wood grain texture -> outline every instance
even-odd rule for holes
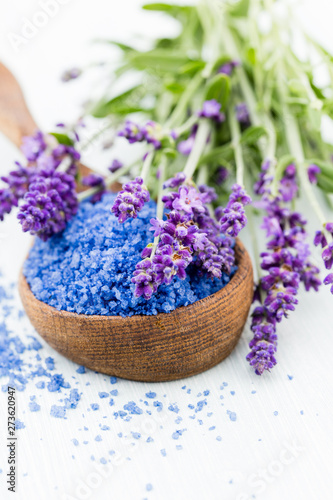
[[[55,349],[66,357],[93,370],[127,379],[141,381],[166,381],[179,379],[200,373],[216,365],[229,355],[237,343],[244,327],[252,300],[253,288],[253,272],[250,258],[242,243],[238,241],[236,246],[237,272],[227,286],[218,292],[191,305],[177,309],[171,313],[154,316],[134,316],[127,318],[115,316],[91,316],[59,311],[35,298],[22,272],[19,281],[19,292],[26,312],[37,332]]]
[[[0,62],[0,131],[6,135],[17,147],[21,147],[23,136],[32,135],[38,128],[34,120],[29,111],[24,98],[23,93],[17,81],[11,72]]]

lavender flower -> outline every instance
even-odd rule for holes
[[[225,63],[219,68],[218,73],[220,73],[224,74],[228,76],[231,76],[235,68],[239,66],[240,65],[239,61],[233,60],[231,60]]]
[[[164,136],[163,131],[161,125],[157,123],[149,120],[141,130],[144,137],[148,144],[152,144],[156,150],[160,149],[162,145],[162,140]]]
[[[203,204],[209,204],[216,200],[218,197],[216,192],[215,189],[209,186],[205,185],[202,185],[198,186],[198,187],[200,194],[201,192],[201,197],[200,197]]]
[[[174,188],[178,187],[185,182],[186,178],[186,175],[182,172],[177,172],[175,176],[171,178],[164,182],[163,187],[165,189],[170,188]]]
[[[195,142],[196,132],[197,134],[198,125],[194,125],[192,128],[190,136],[185,140],[179,142],[178,147],[177,145],[178,152],[184,155],[184,156],[188,156],[191,152]]]
[[[112,174],[118,170],[123,167],[123,163],[120,161],[116,159],[114,159],[112,163],[108,169]]]
[[[244,188],[237,184],[232,185],[232,190],[229,199],[229,203],[232,203],[231,204],[236,202],[240,203],[245,206],[251,204],[252,201],[251,198],[246,192]]]
[[[298,191],[298,186],[296,178],[296,167],[294,164],[290,164],[290,165],[286,167],[284,175],[280,182],[280,191],[282,198],[284,202],[289,202],[294,199]]]
[[[111,211],[115,214],[121,224],[130,218],[136,218],[138,214],[142,209],[145,203],[150,200],[149,193],[147,189],[143,184],[143,178],[137,177],[136,179],[128,183],[123,185],[123,190],[119,192],[113,206],[112,207]]]
[[[317,231],[315,235],[314,242],[314,246],[321,246],[323,250],[322,254],[322,258],[326,269],[330,270],[333,266],[333,222],[329,222],[324,224],[326,235],[324,231]],[[332,274],[325,277],[324,282],[325,285],[331,284]],[[332,237],[332,240],[329,244],[327,238]],[[333,294],[333,285],[330,290]]]
[[[138,142],[142,142],[145,138],[144,134],[140,126],[133,122],[129,120],[127,120],[123,129],[118,132],[118,136],[126,138],[129,142],[131,144]]]
[[[322,256],[326,269],[330,270],[332,268],[333,264],[333,242],[331,242],[325,247],[322,253]]]
[[[74,79],[76,79],[82,74],[82,70],[80,68],[74,67],[70,69],[63,72],[63,73],[61,76],[61,80],[66,83]]]
[[[290,201],[296,196],[298,188],[296,178],[296,169],[294,165],[289,165],[280,183],[280,195],[274,198],[271,194],[269,186],[270,182],[267,176],[268,164],[264,165],[255,189],[263,196],[262,206],[266,211],[267,215],[264,219],[263,227],[270,239],[267,245],[269,251],[261,254],[262,261],[261,266],[268,273],[260,280],[257,297],[261,297],[260,290],[265,297],[262,305],[254,310],[252,322],[253,338],[249,345],[251,350],[247,359],[254,368],[256,373],[260,375],[266,370],[270,370],[276,363],[275,355],[277,347],[276,325],[294,309],[298,302],[296,297],[301,281],[307,290],[318,290],[320,283],[318,276],[319,269],[309,262],[309,248],[306,242],[305,220],[299,213],[293,212],[287,207],[282,204],[282,202]]]
[[[246,226],[247,222],[247,217],[246,217],[243,205],[240,203],[234,203],[227,206],[224,210],[223,216],[220,221],[221,225],[221,231],[226,234],[230,236],[234,237],[238,236],[239,232]]]
[[[333,273],[331,273],[325,277],[324,282],[325,285],[332,285],[330,289],[330,291],[333,295]]]
[[[136,269],[133,276],[132,281],[135,285],[135,296],[139,298],[139,297],[143,296],[146,300],[150,299],[153,293],[156,293],[157,289],[157,285],[156,278],[155,274],[152,268],[152,261],[148,258],[140,262],[136,265]]]
[[[0,220],[2,221],[5,215],[10,213],[13,207],[17,207],[19,202],[23,197],[25,195],[32,180],[36,175],[36,168],[32,167],[26,168],[18,163],[16,163],[18,167],[17,170],[11,171],[8,176],[0,178],[9,186],[0,190]]]
[[[13,207],[17,207],[19,202],[28,191],[30,185],[35,181],[38,176],[46,177],[52,175],[65,156],[71,156],[72,162],[67,172],[71,175],[75,175],[77,170],[77,163],[80,158],[80,154],[76,151],[74,147],[59,144],[54,136],[37,131],[34,135],[25,137],[23,139],[22,151],[29,163],[28,169],[17,162],[18,169],[9,173],[11,174],[1,179],[9,186],[0,190],[0,220],[3,220],[5,214],[10,212]]]
[[[265,160],[267,161],[264,161],[261,167],[261,171],[258,179],[254,185],[254,193],[258,195],[262,195],[270,192],[269,187],[269,186],[273,180],[273,176],[269,175],[269,170],[271,166],[271,161],[269,160]]]
[[[220,221],[221,227],[221,231],[225,234],[229,236],[234,237],[238,236],[239,232],[246,226],[247,222],[247,218],[245,214],[244,206],[248,204],[252,201],[243,188],[239,185],[235,184],[232,189],[227,207],[223,210],[221,214],[217,212],[221,217]]]
[[[218,222],[211,217],[205,203],[211,202],[216,196],[215,190],[206,186],[201,186],[199,190],[193,187],[185,186],[180,186],[177,192],[170,192],[162,198],[165,205],[170,211],[167,215],[167,220],[151,219],[151,230],[159,240],[154,253],[152,243],[142,253],[143,260],[138,265],[132,280],[135,285],[135,293],[136,297],[143,296],[148,300],[161,284],[169,284],[175,275],[184,280],[186,276],[186,268],[192,263],[197,266],[199,273],[204,273],[212,278],[220,278],[222,270],[230,274],[235,258],[232,239],[222,234]],[[185,180],[183,175],[178,174],[167,182],[168,187],[176,187]],[[239,188],[238,193],[241,198],[244,194]],[[145,264],[144,271],[142,270],[143,262],[150,261]]]
[[[167,221],[151,219],[152,226],[151,230],[154,231],[154,236],[160,236],[160,241],[156,249],[155,255],[151,258],[152,247],[146,248],[143,252],[142,256],[145,260],[138,263],[132,281],[135,285],[135,296],[140,297],[142,294],[148,301],[161,284],[170,284],[173,277],[177,275],[181,279],[185,279],[186,275],[185,269],[191,263],[192,259],[190,246],[194,240],[194,235],[197,230],[197,227],[182,221],[181,215],[177,212],[172,211],[167,215],[168,219]],[[149,279],[146,278],[147,268],[149,271]],[[144,273],[141,269],[144,264]]]
[[[24,232],[28,231],[33,235],[38,235],[44,242],[54,234],[58,233],[64,230],[68,221],[77,213],[78,205],[75,189],[75,182],[73,177],[67,173],[59,172],[54,172],[50,175],[44,176],[38,176],[29,187],[29,191],[24,195],[24,202],[19,211],[18,218],[22,226]]]
[[[33,136],[28,136],[23,138],[23,144],[21,149],[27,160],[41,169],[48,169],[51,171],[56,169],[61,163],[65,156],[71,157],[72,162],[67,171],[72,175],[75,175],[77,171],[77,164],[80,159],[80,155],[73,146],[63,145],[65,144],[59,144],[57,140],[54,136],[37,131]]]
[[[124,128],[118,132],[118,136],[124,137],[131,143],[141,142],[145,141],[149,144],[152,144],[156,150],[160,149],[162,146],[162,140],[164,139],[165,135],[161,126],[161,125],[153,121],[149,121],[141,127],[135,123],[128,120],[125,124]],[[170,137],[173,139],[174,133],[170,132]]]
[[[101,189],[91,197],[90,201],[93,203],[99,202],[104,194],[106,193],[106,187],[104,179],[104,177],[94,173],[92,173],[87,176],[83,178],[81,182],[83,186],[92,187],[97,187]]]
[[[250,117],[248,108],[246,103],[241,103],[235,106],[236,116],[238,122],[245,126],[249,126],[250,124]]]
[[[21,147],[22,152],[29,162],[35,162],[42,153],[46,150],[47,146],[44,134],[40,131],[36,131],[34,135],[30,136],[23,137],[23,143]]]
[[[203,104],[202,110],[197,114],[201,117],[211,119],[219,123],[223,122],[225,119],[225,115],[220,111],[221,109],[221,104],[217,101],[214,99],[210,100],[206,100]]]
[[[229,176],[229,172],[227,168],[223,166],[219,166],[217,169],[216,174],[216,184],[220,186],[221,185],[227,180]]]
[[[312,184],[316,184],[317,182],[317,175],[321,173],[321,171],[320,167],[314,164],[310,164],[307,170],[309,180]]]
[[[187,213],[193,213],[193,210],[195,210],[203,213],[204,209],[201,197],[196,189],[185,186],[180,188],[177,196],[174,200],[172,204],[173,209],[180,211],[183,211]]]

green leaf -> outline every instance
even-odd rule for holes
[[[256,50],[252,47],[251,47],[247,50],[246,57],[248,61],[251,65],[255,65],[256,63]]]
[[[137,50],[128,45],[117,41],[109,40],[105,40],[106,43],[113,45],[117,47],[122,50],[122,51],[126,53],[135,51]]]
[[[223,74],[218,74],[211,79],[206,93],[206,99],[209,100],[214,99],[220,103],[221,103],[222,109],[225,109],[226,104],[228,101],[230,94],[230,79],[227,75]]]
[[[173,159],[177,158],[178,154],[176,150],[175,149],[167,148],[165,149],[163,149],[163,153],[171,159]]]
[[[321,120],[322,116],[321,111],[310,107],[308,110],[308,114],[309,120],[313,129],[319,132],[321,129]]]
[[[250,0],[239,0],[238,2],[234,3],[229,6],[229,11],[232,16],[239,17],[247,17],[249,10],[250,4]]]
[[[266,135],[267,133],[265,128],[260,126],[250,126],[243,132],[240,143],[247,145],[252,145],[257,144],[258,140],[262,137]]]
[[[138,85],[119,95],[108,101],[102,101],[92,110],[92,115],[97,118],[102,118],[107,116],[111,114],[117,114],[121,115],[133,113],[143,111],[142,107],[138,105],[137,100],[139,99],[134,99],[136,93],[139,94],[143,87],[142,85]]]
[[[179,18],[179,16],[186,14],[188,14],[195,8],[191,6],[184,6],[173,4],[163,3],[158,2],[156,3],[151,3],[143,5],[142,9],[152,11],[163,12],[174,17]]]
[[[230,144],[227,144],[220,147],[216,148],[213,149],[203,156],[201,158],[199,162],[199,165],[215,163],[219,163],[223,164],[223,161],[228,162],[232,160],[233,156],[233,149]]]
[[[166,89],[174,94],[180,94],[184,92],[185,88],[185,86],[176,82],[169,82],[171,83],[166,83],[165,86]]]
[[[54,136],[57,140],[59,144],[67,145],[68,146],[72,146],[74,145],[74,141],[68,137],[68,135],[60,133],[52,132],[51,131],[50,135]]]
[[[189,62],[179,69],[179,74],[194,74],[198,72],[199,71],[203,70],[205,66],[205,62],[204,61],[196,60],[198,61],[193,61]]]
[[[140,70],[145,70],[148,68],[158,71],[167,72],[177,72],[182,67],[187,64],[190,60],[184,51],[178,51],[167,49],[157,49],[147,52],[137,52],[133,54],[129,54],[128,60],[134,67]]]
[[[333,99],[328,99],[324,102],[323,107],[323,112],[327,114],[330,118],[333,118]]]
[[[317,186],[326,192],[331,193],[333,193],[333,180],[330,178],[322,174],[319,174],[317,177]]]
[[[292,94],[300,97],[307,98],[308,96],[307,91],[303,83],[299,80],[295,79],[291,79],[288,83],[288,87],[290,91]]]

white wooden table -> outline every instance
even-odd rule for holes
[[[0,395],[0,498],[64,500],[74,499],[151,500],[242,500],[256,498],[271,500],[291,499],[326,500],[332,498],[333,437],[332,422],[333,413],[332,368],[333,333],[333,297],[324,288],[320,294],[301,292],[299,309],[279,329],[278,365],[272,372],[260,378],[253,374],[245,360],[250,333],[248,324],[238,346],[228,359],[210,371],[187,380],[170,383],[148,384],[119,380],[112,385],[109,377],[90,372],[78,374],[76,365],[63,358],[45,344],[39,352],[43,362],[49,356],[55,359],[55,373],[62,373],[71,386],[83,393],[76,409],[67,411],[67,420],[50,417],[50,408],[68,395],[68,388],[57,394],[35,388],[36,380],[29,382],[25,391],[17,393],[18,417],[26,426],[18,432],[18,492],[14,495],[6,490],[6,422],[7,400],[5,394]],[[105,0],[65,2],[17,53],[9,42],[8,33],[20,33],[23,18],[31,19],[41,8],[34,0],[18,0],[0,7],[1,59],[14,70],[25,88],[28,102],[38,122],[46,131],[59,121],[70,121],[77,116],[80,103],[95,79],[89,77],[76,85],[60,86],[58,77],[61,70],[69,66],[84,64],[96,56],[103,58],[111,49],[102,47],[89,48],[87,44],[92,37],[106,36],[126,41],[134,32],[171,33],[176,29],[158,17],[156,22],[149,24],[138,10],[139,0],[112,3]],[[15,281],[31,240],[19,230],[14,213],[0,227],[0,286],[8,286]],[[327,0],[316,1],[315,6],[308,0],[301,15],[305,23],[333,50],[331,34],[332,7]],[[4,321],[19,335],[35,334],[26,318],[15,319],[22,305],[14,293],[11,316]],[[0,173],[8,171],[19,154],[4,138],[0,138]],[[109,161],[108,155],[92,151],[87,160],[101,167]],[[142,413],[115,417],[133,400]],[[37,413],[29,410],[30,398],[33,394],[41,408]],[[91,410],[91,403],[99,403],[99,410]],[[99,398],[101,392],[109,393],[108,398]],[[309,212],[312,230],[316,224]],[[246,234],[244,239],[250,249],[250,242]],[[108,404],[112,396],[115,405]]]

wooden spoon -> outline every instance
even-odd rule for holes
[[[155,316],[134,316],[127,318],[115,316],[91,316],[60,311],[35,298],[21,270],[19,282],[19,290],[23,305],[36,331],[54,348],[66,357],[93,370],[134,380],[147,381],[165,381],[178,379],[197,374],[212,367],[228,356],[238,342],[247,318],[253,295],[253,272],[250,258],[241,242],[237,240],[236,249],[237,272],[227,286],[218,292],[189,306],[179,308],[168,314],[159,314]],[[17,147],[21,146],[23,137],[34,133],[38,128],[28,109],[19,85],[14,77],[5,66],[0,63],[0,129]],[[92,170],[81,164],[79,168],[81,174],[86,175]]]

